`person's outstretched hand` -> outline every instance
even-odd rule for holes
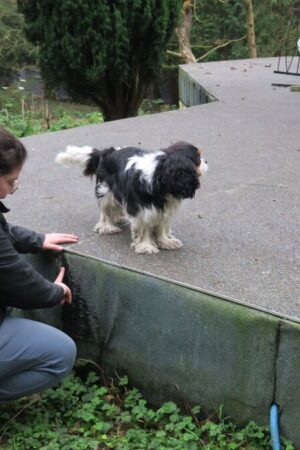
[[[61,267],[58,275],[55,281],[54,280],[54,284],[58,285],[62,287],[64,291],[64,294],[60,303],[61,303],[62,306],[65,303],[71,304],[72,302],[72,294],[70,289],[66,284],[62,282],[65,274],[65,268],[63,267]]]
[[[62,251],[63,247],[57,244],[76,243],[77,243],[79,239],[78,237],[72,234],[56,233],[45,234],[45,239],[42,248],[44,250]]]

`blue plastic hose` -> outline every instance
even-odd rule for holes
[[[278,405],[274,403],[271,407],[270,412],[270,427],[271,435],[272,449],[275,450],[280,450],[281,446],[280,444],[279,423],[279,407]]]

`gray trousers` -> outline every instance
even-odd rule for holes
[[[55,328],[39,322],[21,318],[7,316],[0,326],[0,403],[16,399],[20,397],[33,394],[54,386],[62,380],[71,370],[74,364],[76,356],[76,346],[72,339],[62,332]]]

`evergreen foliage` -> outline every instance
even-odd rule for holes
[[[27,41],[24,39],[24,35],[22,30],[24,23],[24,19],[23,15],[17,12],[15,2],[14,0],[1,0],[0,3],[0,77],[3,78],[10,75],[13,70],[27,64],[32,64],[36,63],[37,55],[37,49]]]
[[[143,99],[146,89],[159,74],[163,61],[167,44],[177,23],[182,1],[177,0],[53,0],[18,0],[19,9],[25,16],[27,37],[34,43],[38,43],[40,47],[40,64],[43,76],[51,87],[63,83],[70,93],[75,93],[83,98],[90,98],[100,107],[106,120],[111,120],[136,115],[140,104]]]

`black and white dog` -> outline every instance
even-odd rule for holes
[[[184,142],[178,142],[165,149],[157,151],[147,151],[136,147],[110,148],[101,151],[91,147],[83,147],[67,146],[66,151],[58,154],[55,160],[58,164],[69,165],[76,162],[84,167],[84,175],[91,176],[96,175],[96,186],[95,190],[100,209],[100,218],[94,229],[100,234],[113,234],[122,231],[119,225],[128,221],[131,229],[132,245],[136,253],[143,253],[150,254],[157,253],[161,249],[173,250],[182,247],[182,242],[171,234],[170,225],[171,218],[183,199],[194,197],[196,191],[200,186],[199,178],[207,169],[207,162],[201,158],[201,151],[191,144]]]

